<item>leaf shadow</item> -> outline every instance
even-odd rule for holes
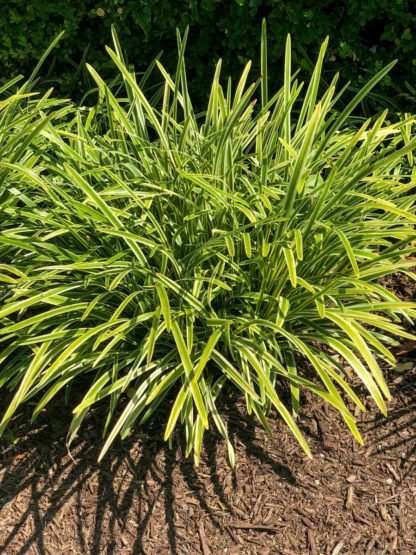
[[[61,551],[99,555],[104,549],[107,555],[115,555],[128,545],[132,553],[143,554],[166,550],[173,555],[181,553],[178,546],[185,543],[175,514],[184,502],[194,504],[196,512],[203,513],[216,529],[222,529],[222,517],[225,506],[234,515],[229,493],[238,487],[236,472],[227,467],[221,438],[214,432],[209,432],[204,443],[202,469],[195,467],[192,460],[185,459],[181,451],[182,440],[178,437],[171,450],[160,438],[161,422],[156,422],[144,430],[137,430],[122,442],[116,442],[102,462],[96,463],[102,442],[100,431],[103,416],[99,408],[88,417],[81,433],[68,454],[65,442],[65,424],[68,420],[69,412],[58,400],[27,433],[25,426],[30,414],[18,414],[14,423],[16,433],[26,431],[26,435],[15,445],[0,444],[0,523],[0,552],[21,555],[34,551],[40,555],[48,555],[58,544]],[[292,484],[296,482],[289,468],[275,461],[256,440],[256,426],[251,418],[245,418],[237,407],[228,405],[230,435],[255,459]],[[189,539],[189,552],[200,552],[199,537]],[[156,510],[163,512],[163,520],[152,518]],[[218,507],[208,502],[211,494],[218,500]],[[229,476],[226,488],[224,476]],[[67,522],[73,518],[72,526]]]

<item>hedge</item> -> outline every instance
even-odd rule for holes
[[[187,57],[188,69],[195,94],[204,95],[207,71],[212,72],[215,61],[221,52],[226,74],[236,75],[248,59],[257,59],[261,18],[267,17],[270,60],[278,65],[282,57],[285,37],[289,31],[296,39],[295,62],[307,71],[325,35],[330,35],[330,46],[326,64],[327,78],[338,69],[357,86],[394,58],[400,59],[394,71],[382,84],[386,89],[392,82],[404,89],[406,80],[414,86],[416,74],[416,42],[412,34],[416,28],[416,10],[412,9],[413,0],[350,0],[342,2],[331,0],[190,0],[184,1],[166,0],[9,0],[0,17],[0,77],[2,81],[18,73],[28,74],[34,63],[59,31],[66,30],[65,35],[45,71],[62,94],[72,94],[88,87],[79,69],[81,60],[93,61],[95,66],[105,73],[111,65],[102,47],[110,42],[110,28],[113,23],[117,28],[129,60],[139,70],[162,50],[165,65],[173,69],[175,56],[175,28],[184,29],[188,23],[191,27]]]

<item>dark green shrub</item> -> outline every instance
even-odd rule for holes
[[[178,27],[182,32],[189,22],[191,29],[187,64],[192,88],[202,100],[204,96],[207,69],[213,71],[216,59],[221,52],[224,70],[235,77],[240,73],[242,65],[249,59],[257,59],[258,33],[261,19],[266,16],[270,32],[269,55],[277,67],[282,57],[284,38],[289,31],[296,38],[295,63],[306,71],[312,68],[308,58],[313,59],[327,34],[331,37],[327,58],[327,81],[335,70],[342,70],[343,78],[349,78],[357,87],[394,57],[400,60],[392,74],[384,79],[383,87],[387,88],[392,83],[401,85],[407,80],[413,85],[416,74],[416,43],[411,32],[416,22],[416,11],[412,9],[413,0],[379,0],[339,2],[332,0],[227,0],[192,0],[179,2],[171,0],[72,0],[66,3],[55,0],[10,0],[0,19],[0,61],[4,78],[20,72],[27,74],[35,60],[39,58],[56,34],[64,28],[66,33],[56,54],[56,65],[49,69],[64,94],[79,88],[79,75],[74,79],[75,70],[88,47],[88,57],[100,71],[105,73],[109,63],[102,46],[110,41],[110,24],[115,24],[130,61],[139,69],[147,67],[149,60],[164,50],[164,64],[170,69],[174,69],[175,57],[174,29]],[[401,106],[407,109],[408,99],[404,98]],[[271,77],[278,76],[281,72],[273,71]]]

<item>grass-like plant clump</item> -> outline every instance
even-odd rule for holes
[[[411,337],[401,326],[402,319],[415,316],[416,303],[403,302],[380,284],[380,278],[397,271],[411,275],[416,223],[412,149],[416,146],[412,116],[390,124],[386,112],[365,121],[353,116],[355,108],[393,64],[374,77],[341,112],[337,112],[337,78],[323,91],[320,77],[326,46],[324,42],[307,88],[292,74],[290,37],[287,41],[283,88],[275,93],[268,90],[267,45],[264,25],[261,52],[262,78],[250,84],[248,63],[237,84],[220,85],[221,61],[217,65],[205,113],[195,114],[187,88],[184,53],[186,37],[178,37],[178,68],[172,77],[157,60],[148,70],[160,71],[164,84],[151,96],[144,94],[148,72],[138,81],[132,68],[126,66],[116,35],[109,53],[121,78],[108,86],[90,66],[99,93],[94,107],[76,108],[68,103],[32,96],[27,84],[0,102],[1,173],[0,214],[0,387],[14,392],[1,420],[0,433],[4,431],[19,406],[30,399],[35,402],[34,419],[60,391],[80,381],[86,389],[69,426],[69,440],[75,436],[89,410],[100,401],[108,404],[108,416],[103,425],[105,439],[101,457],[117,436],[125,437],[135,425],[144,423],[162,406],[169,409],[164,438],[169,439],[180,422],[185,431],[186,454],[193,452],[198,463],[204,432],[212,423],[224,437],[233,462],[233,447],[217,405],[224,389],[233,388],[245,397],[247,409],[269,431],[268,415],[277,413],[288,425],[307,454],[311,454],[297,424],[302,390],[309,390],[337,408],[356,439],[362,441],[349,407],[365,408],[353,387],[357,377],[384,415],[389,394],[383,371],[395,361],[389,349],[397,336]]]

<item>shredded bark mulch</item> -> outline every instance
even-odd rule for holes
[[[69,454],[65,446],[67,410],[58,405],[15,445],[4,441],[0,453],[0,553],[5,554],[150,554],[253,554],[304,555],[387,554],[414,555],[416,551],[416,365],[412,354],[406,353],[406,371],[391,373],[390,381],[394,398],[389,404],[389,416],[385,419],[372,407],[358,419],[365,442],[364,449],[353,441],[340,417],[316,398],[308,397],[304,403],[301,426],[314,452],[314,460],[307,459],[286,427],[277,419],[272,423],[273,437],[269,437],[247,416],[239,401],[228,413],[228,424],[236,447],[237,465],[232,470],[227,463],[225,447],[215,434],[208,436],[199,469],[181,455],[179,440],[170,450],[160,439],[161,430],[156,427],[139,431],[124,442],[116,444],[101,464],[97,464],[102,414],[92,413],[80,438]],[[14,423],[15,432],[24,426],[27,415],[21,414]]]

